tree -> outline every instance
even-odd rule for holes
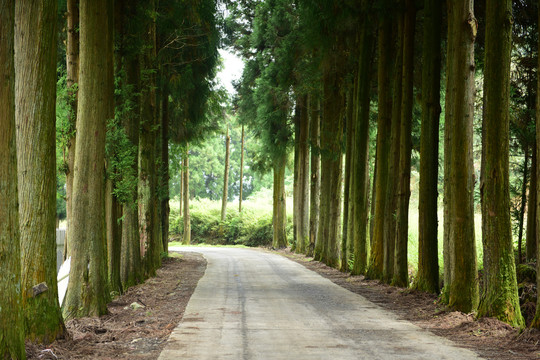
[[[481,193],[482,197],[482,237],[484,252],[484,287],[477,315],[495,317],[512,325],[520,327],[524,325],[519,305],[509,207],[509,124],[510,60],[512,45],[512,2],[508,0],[502,1],[486,0],[486,27],[484,83],[484,108],[482,150]]]
[[[445,175],[445,187],[448,185],[449,195],[445,189],[445,200],[449,211],[444,213],[448,218],[448,241],[450,260],[444,264],[451,267],[449,288],[449,305],[459,311],[468,312],[475,310],[478,304],[477,266],[474,227],[473,190],[474,186],[472,153],[474,90],[474,42],[476,37],[478,24],[473,12],[473,0],[448,3],[448,40],[445,127],[448,132],[445,136],[445,162],[445,173],[448,169],[448,177]]]
[[[240,172],[239,183],[240,181],[239,190],[239,211],[241,214],[242,210],[243,185],[244,167],[244,153],[245,137],[245,133],[244,124],[242,124],[241,127],[241,153],[240,168]]]
[[[434,293],[439,293],[439,273],[437,243],[437,196],[439,140],[439,121],[441,109],[440,102],[441,54],[441,34],[442,10],[440,0],[426,0],[424,4],[423,64],[422,71],[422,111],[420,157],[419,221],[418,272],[415,280],[414,287],[423,291]]]
[[[0,126],[2,130],[0,134],[0,189],[1,215],[3,220],[0,224],[0,270],[2,274],[0,281],[0,342],[0,359],[25,359],[24,326],[24,317],[22,312],[21,277],[20,240],[17,185],[17,167],[15,113],[15,86],[14,53],[15,2],[11,0],[0,0],[0,63],[3,64],[0,70],[0,75],[3,80],[0,83]]]
[[[230,143],[231,139],[229,135],[229,127],[227,126],[226,136],[225,141],[225,153],[224,176],[224,180],[222,196],[222,200],[221,221],[225,221],[226,213],[226,209],[228,197],[227,198],[228,189],[229,171],[230,149]]]
[[[298,132],[299,137],[295,140],[298,144],[298,154],[297,193],[296,199],[298,203],[297,209],[296,246],[296,252],[301,253],[305,253],[309,238],[309,139],[309,123],[308,104],[307,94],[297,98],[297,105],[296,110],[300,113],[297,114],[299,131]]]
[[[309,130],[311,150],[310,157],[310,208],[309,212],[310,216],[309,221],[309,244],[306,252],[307,256],[313,256],[315,245],[317,242],[317,235],[319,219],[320,191],[320,127],[319,104],[314,95],[310,95],[308,98],[308,102],[310,123]]]
[[[183,186],[182,191],[183,205],[184,211],[183,215],[184,227],[182,244],[189,245],[191,241],[191,232],[189,210],[189,202],[190,198],[189,191],[189,144],[186,144],[184,152],[184,157],[182,163],[183,180],[182,183]]]
[[[21,240],[21,263],[22,277],[21,281],[26,335],[29,339],[49,344],[59,337],[63,337],[65,330],[59,306],[56,273],[56,173],[55,141],[56,67],[56,0],[38,3],[18,2],[15,9],[15,17],[17,25],[15,35],[15,69],[17,73],[15,89],[17,137],[17,160],[19,191],[19,205]],[[40,293],[35,287],[43,282],[48,290]]]
[[[92,315],[97,316],[106,313],[109,294],[107,283],[107,271],[105,241],[104,196],[104,173],[106,122],[108,113],[105,96],[109,77],[107,73],[107,62],[112,60],[103,56],[106,52],[106,43],[101,41],[108,26],[108,0],[100,0],[96,1],[82,0],[80,8],[81,19],[80,32],[80,72],[79,99],[77,117],[77,139],[75,149],[75,173],[73,187],[73,208],[71,253],[72,257],[70,277],[63,310],[65,317],[69,318]]]

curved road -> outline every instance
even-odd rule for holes
[[[478,359],[477,355],[468,350],[459,348],[448,340],[434,335],[406,321],[399,320],[391,313],[370,302],[361,296],[346,290],[300,265],[281,256],[254,250],[235,248],[185,248],[177,247],[169,250],[201,252],[208,262],[207,268],[188,304],[182,321],[173,332],[159,360],[186,359],[341,359]]]

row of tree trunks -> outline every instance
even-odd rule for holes
[[[15,254],[20,254],[19,210],[18,209],[17,178],[16,134],[15,119],[15,90],[14,45],[15,0],[0,0],[0,61],[1,65],[0,70],[0,125],[1,130],[0,135],[0,201],[1,205],[0,240],[0,297],[0,354],[1,359],[25,359],[24,326],[24,319],[21,293],[20,289],[21,279],[21,258]]]

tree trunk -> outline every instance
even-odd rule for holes
[[[536,225],[537,210],[536,206],[537,198],[536,190],[537,186],[537,147],[535,143],[532,150],[533,151],[531,165],[530,176],[529,195],[527,209],[528,207],[527,218],[526,247],[526,259],[529,261],[536,259],[536,253],[537,223]]]
[[[309,129],[311,148],[310,163],[310,208],[309,212],[310,216],[309,221],[309,244],[306,253],[309,256],[313,256],[318,233],[320,198],[320,142],[320,125],[319,104],[314,95],[310,95],[308,100],[309,104],[310,118],[310,131]]]
[[[409,200],[411,195],[410,186],[412,141],[411,134],[412,127],[413,93],[414,53],[414,45],[416,14],[416,10],[414,0],[406,0],[406,11],[404,16],[403,35],[403,71],[402,94],[401,116],[400,133],[400,158],[398,171],[399,182],[397,196],[397,209],[396,240],[393,284],[397,286],[404,287],[408,287],[408,258],[407,253],[408,235]]]
[[[66,211],[67,225],[64,246],[64,261],[69,255],[70,227],[72,208],[72,195],[74,168],[75,150],[75,143],[76,139],[75,130],[77,110],[77,94],[79,70],[79,0],[67,0],[67,28],[66,51],[66,84],[68,91],[67,95],[69,104],[68,119],[69,129],[66,129],[69,135],[69,139],[67,145],[67,154],[64,155],[66,178]]]
[[[108,27],[108,19],[107,12],[109,8],[107,0],[81,0],[81,24],[80,28],[81,50],[79,98],[77,118],[77,138],[75,150],[75,169],[73,188],[73,201],[72,240],[70,247],[72,258],[68,288],[63,307],[65,318],[88,316],[98,316],[106,313],[109,299],[109,290],[107,284],[107,274],[104,207],[105,207],[104,185],[105,136],[107,115],[110,111],[106,108],[108,101],[106,92],[108,85],[107,62],[112,60],[105,57],[107,43],[102,41],[104,32]]]
[[[369,240],[367,236],[367,229],[369,201],[366,189],[369,181],[369,161],[368,157],[369,139],[369,126],[370,92],[372,65],[372,50],[375,38],[373,33],[372,20],[369,16],[364,16],[360,31],[359,46],[359,65],[357,79],[356,109],[354,130],[353,161],[351,165],[352,181],[350,185],[353,190],[352,207],[353,211],[348,215],[352,218],[352,228],[350,241],[353,243],[354,255],[352,274],[357,275],[363,274],[367,270],[369,249]],[[370,10],[370,1],[364,0],[361,8]]]
[[[474,72],[474,43],[477,31],[477,23],[473,11],[473,0],[465,0],[461,2],[448,4],[448,49],[446,114],[445,123],[449,127],[450,137],[449,157],[450,177],[450,191],[449,216],[451,257],[450,262],[453,266],[449,295],[449,305],[459,311],[466,312],[474,311],[478,304],[478,294],[477,265],[474,226],[474,204],[473,198],[474,188],[472,151],[473,147]]]
[[[422,86],[422,111],[420,157],[419,215],[419,226],[418,269],[414,287],[419,290],[437,294],[439,290],[439,276],[437,230],[438,222],[437,216],[439,131],[439,125],[441,109],[440,102],[441,54],[441,36],[442,8],[439,0],[425,0],[424,14]]]
[[[169,182],[170,178],[169,171],[169,93],[168,82],[163,87],[162,91],[161,126],[161,192],[162,196],[160,200],[161,204],[161,212],[160,214],[161,218],[162,246],[164,254],[168,254],[169,228],[169,219],[170,209],[169,205],[170,197]]]
[[[379,26],[379,37],[378,41],[379,47],[378,70],[378,97],[379,111],[378,115],[376,168],[377,172],[375,182],[375,215],[372,246],[369,267],[367,271],[367,277],[374,279],[382,279],[384,263],[384,216],[386,208],[386,198],[385,194],[387,190],[389,163],[391,126],[392,104],[389,69],[391,65],[392,51],[392,25],[390,17],[385,17],[381,19]]]
[[[294,141],[293,145],[294,149],[293,174],[293,241],[291,247],[291,251],[296,252],[297,240],[297,225],[298,220],[297,216],[299,211],[298,192],[298,177],[299,165],[298,161],[299,153],[299,144],[298,140],[299,136],[299,122],[300,112],[299,105],[297,99],[295,110],[295,114],[293,118],[294,137]]]
[[[538,126],[540,123],[540,75],[537,79],[536,105],[536,159],[540,159],[540,126]],[[538,216],[540,213],[540,189],[537,185],[536,190],[536,201],[535,205],[536,209],[535,220],[537,230],[540,225],[540,219]],[[531,327],[540,329],[540,296],[537,296],[536,311]],[[540,257],[540,236],[536,235],[536,248],[537,270],[537,274],[536,278],[537,282],[537,289],[540,289],[540,276],[538,276],[538,270],[540,267],[538,264]],[[537,181],[540,177],[540,167],[537,163],[535,176]],[[538,20],[540,23],[540,5],[538,8]],[[540,56],[538,59],[538,67],[540,70]],[[540,36],[538,36],[538,44],[540,49]]]
[[[245,139],[244,124],[242,124],[241,137],[241,149],[240,170],[240,175],[239,196],[239,213],[241,213],[242,212],[243,182],[244,160],[244,151]]]
[[[55,130],[56,116],[55,112],[56,92],[56,11],[57,5],[56,0],[36,3],[17,1],[15,11],[16,30],[15,35],[15,69],[17,74],[15,89],[17,139],[17,155],[21,259],[21,272],[22,302],[25,319],[26,337],[31,340],[47,344],[64,335],[65,329],[59,305],[56,272],[56,183]],[[41,283],[46,283],[49,290],[39,295],[34,294],[33,287]]]
[[[190,144],[186,143],[184,156],[183,163],[183,196],[182,194],[184,207],[183,216],[184,228],[182,244],[189,245],[191,242],[191,229],[190,225],[189,202],[189,145]]]
[[[287,220],[286,213],[285,177],[286,161],[287,157],[285,152],[279,159],[274,160],[273,173],[273,239],[272,246],[276,249],[287,247],[286,224]]]
[[[309,238],[309,124],[308,103],[307,96],[303,96],[298,99],[298,109],[300,110],[299,121],[299,136],[296,140],[298,143],[298,162],[297,185],[297,199],[298,204],[297,209],[298,212],[296,218],[297,220],[296,253],[305,253]]]
[[[524,225],[524,219],[527,203],[527,187],[528,177],[529,147],[525,144],[524,149],[523,174],[521,196],[521,201],[519,213],[518,236],[518,259],[517,261],[519,265],[523,262],[522,245]]]
[[[518,294],[511,227],[509,187],[509,118],[511,43],[513,18],[512,13],[512,0],[497,1],[486,0],[486,26],[484,100],[481,183],[482,209],[482,233],[484,268],[484,289],[478,309],[478,317],[495,317],[513,326],[524,327],[524,321],[521,314]]]
[[[343,223],[342,231],[341,252],[340,271],[345,272],[349,272],[349,259],[352,254],[349,250],[349,243],[351,240],[348,236],[348,232],[349,218],[352,218],[349,211],[350,207],[349,203],[352,203],[351,199],[353,192],[351,186],[351,169],[353,161],[353,144],[354,132],[353,107],[352,101],[354,94],[354,84],[349,84],[350,88],[347,90],[346,103],[346,144],[345,165],[344,178]]]
[[[0,200],[1,206],[0,215],[2,219],[0,223],[0,284],[0,347],[0,359],[26,359],[25,344],[24,318],[21,291],[21,268],[19,218],[17,184],[17,160],[16,145],[14,46],[15,0],[0,0],[0,61],[1,65],[0,70],[0,125],[1,130],[0,135]]]
[[[227,125],[227,128],[225,142],[225,154],[224,175],[223,194],[222,198],[221,217],[221,222],[224,223],[226,216],[226,209],[228,197],[228,183],[229,173],[230,151],[230,143],[231,139],[229,135],[229,129]]]
[[[106,183],[106,192],[105,209],[107,240],[108,264],[108,277],[110,290],[117,293],[122,293],[122,288],[120,272],[122,228],[118,221],[122,218],[122,210],[121,205],[113,193],[113,180],[108,179]]]

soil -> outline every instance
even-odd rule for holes
[[[66,325],[70,334],[69,339],[58,340],[48,347],[27,343],[27,357],[31,359],[157,359],[170,333],[181,319],[188,301],[206,268],[206,262],[201,255],[190,253],[182,253],[181,257],[165,259],[155,278],[148,279],[145,283],[129,289],[127,293],[117,298],[108,305],[109,314],[98,318],[86,318],[69,321]],[[382,307],[392,311],[400,317],[434,333],[452,340],[463,347],[471,349],[486,359],[540,359],[540,330],[528,329],[521,332],[495,319],[490,318],[476,319],[474,315],[450,311],[440,304],[435,295],[393,287],[373,280],[367,280],[362,276],[351,276],[306,257],[286,250],[274,251],[295,261],[349,290],[363,296]],[[135,302],[145,307],[134,309],[130,306]]]

